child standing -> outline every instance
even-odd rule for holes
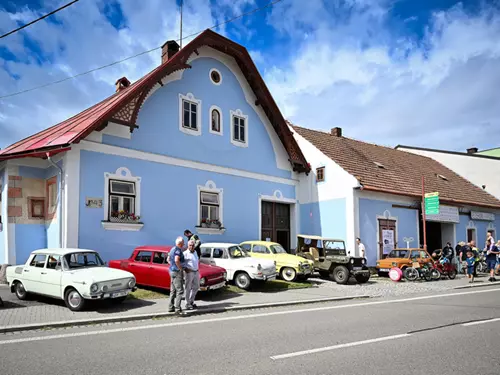
[[[469,250],[467,253],[466,263],[467,265],[467,272],[469,280],[469,283],[473,283],[474,281],[474,275],[475,277],[474,270],[476,261],[474,256],[473,252]]]

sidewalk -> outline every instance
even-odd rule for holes
[[[33,297],[28,301],[18,301],[5,285],[0,285],[0,293],[5,303],[5,308],[0,308],[0,333],[21,330],[37,329],[45,327],[67,326],[90,323],[98,323],[147,319],[168,315],[168,298],[150,300],[142,299],[129,299],[117,306],[106,303],[98,303],[91,305],[87,311],[79,312],[73,312],[66,308],[63,301]],[[344,293],[325,288],[312,287],[314,288],[285,290],[277,292],[253,292],[239,293],[228,291],[220,293],[200,293],[196,301],[199,309],[194,314],[219,312],[255,308],[323,302],[356,298],[365,298],[366,296],[358,295],[351,297]]]

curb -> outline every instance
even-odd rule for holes
[[[454,287],[453,289],[465,289],[482,287],[486,287],[491,286],[500,285],[500,281],[496,281],[498,282],[486,282],[488,283],[483,282],[476,284],[467,285]]]
[[[36,330],[40,329],[57,328],[95,324],[110,323],[144,320],[176,316],[174,313],[162,312],[158,313],[150,313],[131,315],[120,316],[105,318],[92,318],[70,321],[50,322],[11,326],[0,326],[0,333],[16,332]],[[371,298],[365,294],[360,296],[333,297],[305,300],[291,301],[245,305],[237,306],[214,308],[203,308],[192,312],[188,311],[186,315],[190,316],[237,311],[254,309],[309,304],[350,300]]]

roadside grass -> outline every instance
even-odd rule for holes
[[[151,289],[145,289],[139,288],[134,292],[130,293],[128,296],[129,299],[161,299],[168,298],[168,294],[165,293],[167,292],[161,292],[157,290]]]

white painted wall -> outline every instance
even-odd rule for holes
[[[481,188],[486,184],[486,191],[500,200],[500,160],[470,156],[465,154],[461,155],[445,153],[437,151],[419,150],[401,147],[398,147],[398,150],[404,151],[428,157],[434,159],[461,176],[467,179],[472,183]]]

